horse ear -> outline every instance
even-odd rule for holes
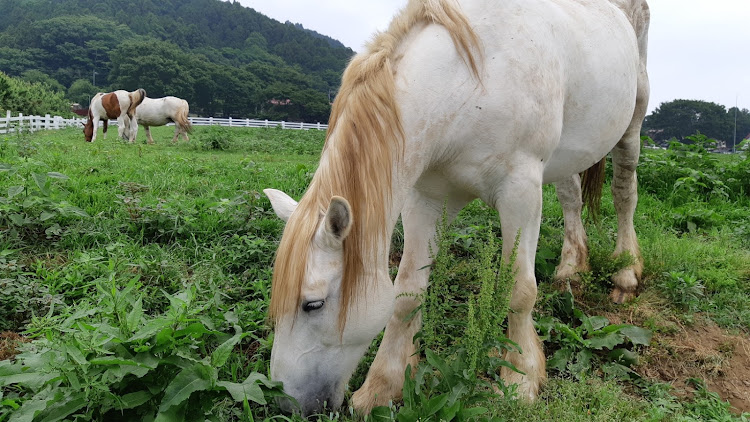
[[[352,226],[352,214],[350,205],[346,199],[338,196],[333,196],[325,216],[325,231],[335,239],[341,242],[349,233]]]
[[[280,190],[270,189],[264,189],[263,191],[269,199],[274,210],[278,217],[287,222],[289,218],[296,208],[297,206],[297,202]]]

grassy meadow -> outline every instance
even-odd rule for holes
[[[281,387],[267,378],[272,336],[265,317],[275,250],[284,227],[261,190],[273,186],[299,199],[314,173],[324,140],[324,132],[271,129],[239,129],[196,127],[189,143],[170,144],[173,128],[153,128],[154,145],[124,143],[113,136],[86,144],[79,129],[0,136],[0,421],[208,421],[301,420],[298,416],[281,416],[273,398],[283,394]],[[497,212],[476,200],[443,233],[444,254],[436,259],[435,278],[443,285],[433,294],[439,306],[426,308],[439,323],[423,338],[430,344],[403,401],[375,411],[371,420],[605,421],[725,421],[750,419],[750,377],[750,160],[745,156],[722,156],[706,153],[699,138],[695,145],[643,151],[639,173],[640,197],[635,221],[645,263],[644,282],[637,299],[620,307],[608,302],[609,277],[629,259],[611,260],[617,223],[607,186],[600,222],[588,226],[592,266],[574,297],[551,284],[562,244],[563,218],[552,186],[545,186],[543,219],[536,263],[539,291],[536,320],[548,360],[549,380],[535,403],[514,400],[513,387],[502,384],[493,368],[501,363],[495,351],[512,347],[501,339],[467,346],[461,339],[473,326],[464,315],[481,315],[481,304],[474,306],[470,294],[484,292],[482,270],[495,266],[487,237],[500,232]],[[315,416],[315,420],[363,420],[344,404],[341,411]],[[352,392],[363,382],[374,347],[349,383]],[[401,253],[401,232],[395,230],[392,251],[394,265]],[[475,355],[470,368],[462,357],[468,352]]]

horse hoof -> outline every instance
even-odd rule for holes
[[[613,289],[610,295],[611,300],[616,304],[622,304],[627,302],[635,298],[635,292],[623,290],[623,289],[617,287]]]

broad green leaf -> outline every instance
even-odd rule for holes
[[[393,421],[393,413],[389,407],[385,406],[380,406],[372,409],[368,419],[375,421],[389,421],[387,422]]]
[[[42,173],[32,173],[32,177],[34,180],[37,186],[44,196],[50,196],[49,188],[48,179],[46,174]]]
[[[164,327],[156,336],[155,341],[157,345],[162,346],[167,344],[171,344],[174,340],[174,330],[170,327]]]
[[[423,410],[427,412],[426,416],[431,416],[437,413],[442,409],[443,409],[447,402],[449,397],[447,393],[445,393],[432,398],[427,401],[424,405]]]
[[[593,316],[588,319],[592,327],[591,327],[593,331],[599,330],[604,327],[610,324],[610,322],[606,317],[600,316]]]
[[[13,384],[19,384],[24,385],[34,390],[39,390],[43,385],[60,376],[60,373],[55,371],[51,373],[31,373],[27,372],[19,374],[0,377],[0,385],[7,386]]]
[[[64,347],[67,354],[73,361],[79,365],[84,365],[88,363],[84,355],[81,350],[74,346],[68,344]]]
[[[178,406],[174,406],[164,411],[160,410],[155,419],[154,418],[154,422],[185,422],[186,411],[187,407],[187,403],[183,403]]]
[[[175,406],[179,406],[187,401],[193,392],[211,389],[212,385],[212,381],[210,374],[211,369],[202,364],[194,364],[194,365],[180,372],[166,388],[159,410],[160,412],[164,412]]]
[[[132,332],[138,327],[139,327],[143,318],[142,298],[139,297],[135,302],[132,309],[128,314],[126,321],[127,321],[128,330]]]
[[[21,193],[24,191],[24,186],[12,186],[8,188],[8,198],[12,198]]]
[[[240,326],[235,325],[236,334],[232,337],[217,347],[214,351],[211,356],[211,363],[213,367],[220,367],[224,366],[236,344],[242,339],[242,330]]]
[[[166,318],[158,318],[152,320],[147,323],[136,332],[128,341],[129,342],[146,339],[150,338],[163,329],[171,325],[171,322]]]
[[[116,365],[137,366],[141,366],[141,364],[133,360],[129,359],[125,359],[114,357],[104,357],[102,358],[92,359],[88,362],[93,365]]]
[[[225,388],[236,402],[241,402],[247,399],[252,401],[261,405],[267,404],[262,390],[258,384],[254,382],[234,383],[230,382],[220,381],[216,385]]]
[[[40,215],[39,220],[42,221],[46,221],[50,219],[55,217],[57,214],[57,213],[53,211],[54,212],[43,211]]]
[[[14,400],[11,399],[7,399],[0,402],[0,406],[5,406],[13,408],[15,410],[19,409],[20,407],[20,405]]]
[[[453,373],[448,366],[445,361],[431,350],[427,349],[425,352],[426,356],[426,360],[437,369],[441,373],[448,385],[455,385],[455,377]]]
[[[149,401],[153,396],[149,391],[145,390],[131,393],[125,395],[120,398],[120,402],[117,408],[121,410],[126,409],[131,409],[140,406],[145,403]]]
[[[0,172],[7,172],[13,170],[13,168],[10,164],[4,163],[0,163]]]
[[[450,405],[444,406],[438,413],[439,420],[444,421],[452,421],[455,417],[458,412],[461,408],[462,404],[459,400]]]
[[[554,353],[552,357],[548,359],[547,364],[548,368],[552,368],[556,369],[560,371],[564,371],[571,360],[572,356],[572,351],[569,349],[560,349]]]
[[[470,408],[464,409],[459,412],[460,420],[465,420],[469,421],[475,419],[475,417],[488,412],[489,409],[482,407],[474,407]]]
[[[70,178],[69,177],[63,174],[56,172],[48,172],[47,175],[48,177],[63,180],[67,180]]]
[[[619,331],[624,335],[634,344],[639,345],[643,345],[648,346],[650,343],[652,335],[651,331],[643,328],[630,325],[632,326],[626,326]]]
[[[624,336],[616,332],[610,333],[603,336],[595,337],[589,339],[589,343],[591,347],[597,350],[600,350],[604,348],[611,350],[616,346],[624,342]]]
[[[65,211],[72,214],[82,217],[90,217],[90,215],[84,210],[78,207],[70,205],[65,206]]]
[[[47,406],[49,399],[34,399],[23,402],[21,408],[14,412],[8,420],[8,422],[32,422],[37,414],[42,412]]]
[[[609,353],[609,358],[616,362],[624,364],[628,366],[637,365],[638,363],[638,354],[623,348],[619,348],[614,350]]]
[[[207,330],[203,323],[197,322],[189,325],[185,328],[174,332],[174,337],[177,338],[188,336],[192,336],[194,338],[199,338],[205,334],[209,334],[212,332],[208,328]]]
[[[16,225],[19,226],[23,226],[26,222],[25,216],[20,214],[13,214],[9,215],[10,220]]]
[[[56,422],[64,419],[82,408],[88,403],[83,393],[80,393],[65,397],[64,399],[52,406],[47,408],[43,414],[44,416],[40,422]]]

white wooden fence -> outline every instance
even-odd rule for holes
[[[0,134],[11,133],[17,130],[25,131],[52,130],[70,127],[83,127],[87,119],[82,118],[65,118],[58,116],[26,116],[19,114],[14,117],[8,110],[5,117],[0,117]],[[229,118],[199,117],[188,117],[193,126],[204,126],[217,125],[231,127],[272,128],[307,130],[313,129],[318,130],[327,130],[328,125],[319,123],[307,123],[261,120]],[[118,123],[112,119],[109,124],[114,126]]]

